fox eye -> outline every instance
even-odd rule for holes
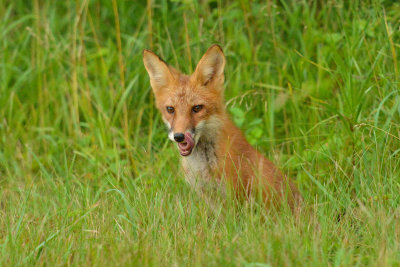
[[[203,105],[195,105],[194,107],[193,105],[192,111],[195,113],[199,112],[203,107]]]
[[[168,106],[166,108],[168,113],[171,114],[173,114],[175,111],[174,107]]]

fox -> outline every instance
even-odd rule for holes
[[[265,202],[279,204],[285,196],[287,202],[292,209],[302,200],[301,196],[293,181],[287,178],[274,164],[248,143],[243,133],[231,120],[225,106],[224,99],[224,71],[226,59],[222,49],[219,45],[214,44],[207,50],[198,63],[194,72],[190,75],[183,74],[175,68],[169,65],[155,53],[147,49],[143,50],[143,62],[150,79],[150,84],[155,97],[155,103],[168,130],[168,138],[176,144],[181,156],[181,162],[185,178],[192,186],[199,180],[206,183],[215,181],[231,185],[235,195],[249,197],[261,188],[262,197]]]

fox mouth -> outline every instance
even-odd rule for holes
[[[185,132],[185,137],[184,141],[178,143],[179,153],[180,151],[181,156],[186,156],[190,155],[194,147],[194,141],[191,134],[188,131],[186,134]]]

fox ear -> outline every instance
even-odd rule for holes
[[[148,73],[150,78],[150,82],[153,90],[157,90],[161,88],[165,87],[172,81],[173,77],[166,62],[164,61],[158,56],[150,50],[143,50],[143,59],[144,65]]]
[[[215,82],[219,85],[222,85],[224,81],[224,77],[225,57],[223,53],[222,48],[218,45],[212,45],[203,56],[199,62],[194,73],[195,79],[203,85],[207,85],[211,82]]]

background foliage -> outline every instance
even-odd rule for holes
[[[0,264],[55,264],[236,265],[255,266],[306,265],[315,266],[394,265],[400,261],[399,251],[400,103],[399,87],[400,5],[395,1],[305,1],[190,1],[44,1],[0,0]],[[143,48],[150,48],[171,64],[189,74],[203,53],[213,42],[223,46],[227,58],[226,91],[227,106],[234,120],[246,134],[247,138],[295,180],[305,199],[305,209],[298,220],[288,211],[265,211],[255,203],[236,203],[229,199],[218,199],[211,205],[187,186],[179,170],[179,157],[176,149],[168,140],[153,99],[141,58]]]

